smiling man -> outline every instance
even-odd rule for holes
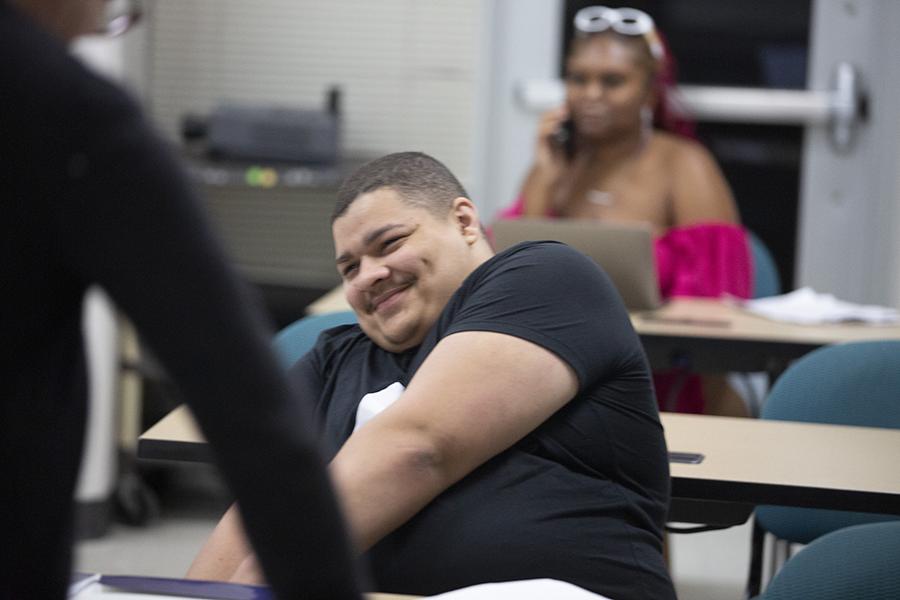
[[[430,595],[481,582],[547,577],[566,581],[616,599],[675,597],[660,549],[669,490],[666,451],[645,357],[619,296],[595,263],[561,243],[529,242],[495,255],[486,239],[475,206],[454,176],[439,162],[421,153],[398,153],[365,164],[342,185],[332,221],[337,265],[359,324],[330,329],[291,370],[304,396],[314,403],[334,480],[358,548],[366,553],[377,590]],[[230,510],[191,569],[196,577],[249,579],[237,513]]]

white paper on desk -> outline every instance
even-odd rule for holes
[[[900,320],[900,315],[896,309],[888,307],[856,304],[840,300],[829,294],[821,294],[808,287],[804,287],[784,295],[748,300],[744,301],[742,305],[748,311],[773,320],[805,324],[817,324],[847,322],[861,322],[875,324],[893,323]]]
[[[606,597],[588,591],[569,583],[551,579],[533,579],[507,582],[480,584],[429,597],[432,600],[545,600],[551,598],[555,600],[610,600]]]
[[[89,573],[73,572],[70,577],[67,596],[71,598],[78,596],[81,592],[98,584],[100,577],[100,573]]]

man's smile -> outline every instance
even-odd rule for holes
[[[411,283],[405,283],[387,290],[379,294],[372,299],[370,303],[370,312],[383,312],[394,306],[400,299],[400,295],[411,286]]]

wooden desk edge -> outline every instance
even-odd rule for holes
[[[798,485],[772,478],[764,481],[757,481],[751,478],[712,476],[704,472],[702,465],[671,464],[673,499],[706,499],[711,501],[778,504],[826,508],[830,507],[871,512],[900,513],[900,496],[892,488],[880,489],[850,489],[820,485]],[[138,457],[142,459],[185,460],[210,461],[213,455],[196,428],[186,406],[180,406],[139,437]],[[861,430],[866,428],[833,425],[769,421],[700,415],[662,413],[661,420],[667,430],[689,425],[694,421],[702,423],[720,423],[730,430],[774,426],[779,429],[794,429]],[[703,451],[702,447],[680,447],[670,438],[670,451]],[[879,430],[879,435],[892,437],[900,433],[894,430]],[[825,497],[826,506],[817,506]]]
[[[874,339],[900,339],[900,325],[832,324],[805,325],[772,320],[752,313],[726,301],[706,298],[675,298],[666,303],[663,307],[654,311],[631,312],[631,321],[640,335],[675,336],[763,342],[770,342],[816,346],[839,342]],[[309,305],[306,311],[309,315],[351,310],[339,285]]]

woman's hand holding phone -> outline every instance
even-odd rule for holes
[[[573,140],[571,139],[572,133],[568,108],[564,105],[543,114],[538,126],[538,136],[535,153],[536,166],[543,171],[547,179],[555,179],[562,175],[569,164],[570,158],[568,150]]]
[[[571,127],[566,125],[569,121],[569,110],[564,105],[543,114],[538,124],[535,151],[535,158],[522,189],[522,196],[524,200],[523,215],[528,216],[543,216],[549,213],[556,213],[559,208],[555,199],[565,187],[565,181],[571,168],[571,154],[569,150],[573,141]],[[564,134],[569,138],[563,139]]]

